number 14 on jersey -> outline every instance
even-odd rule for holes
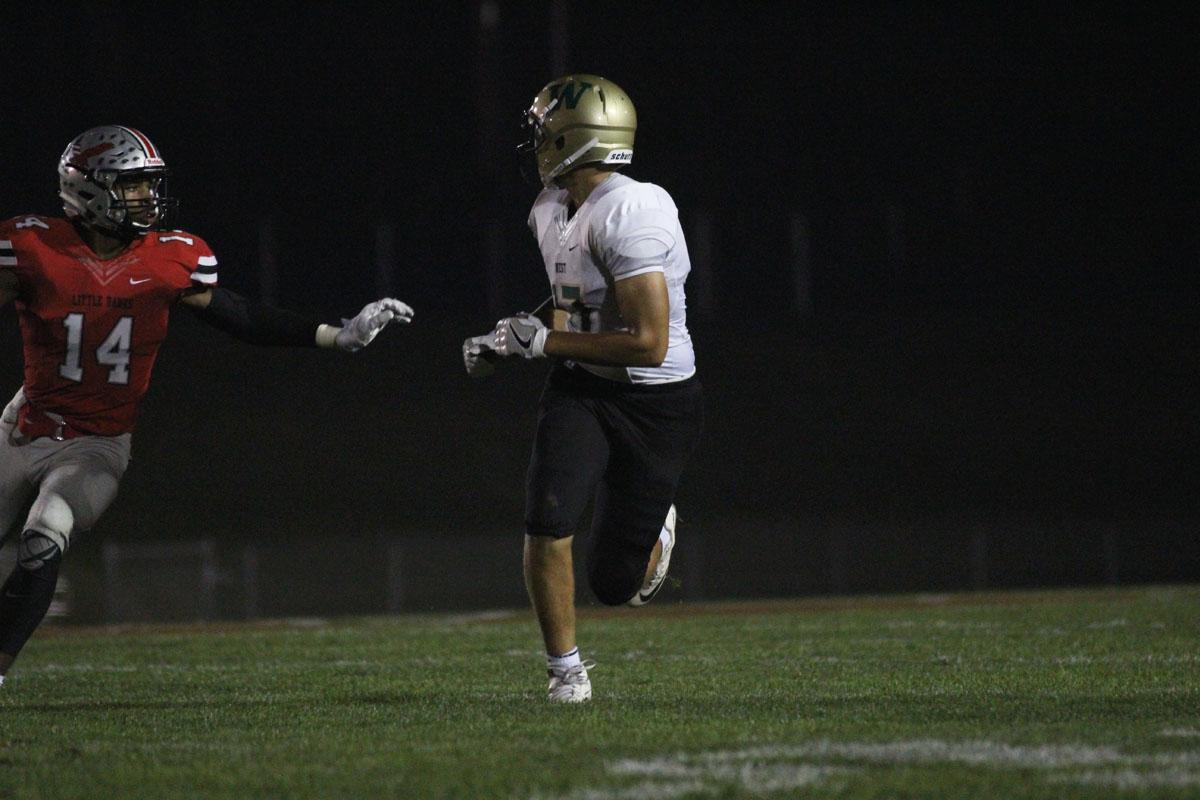
[[[133,317],[125,316],[120,318],[108,335],[95,351],[95,359],[98,364],[111,367],[108,377],[109,384],[126,385],[129,381],[129,372],[128,368],[132,338]],[[59,366],[59,376],[77,383],[83,381],[83,367],[81,361],[81,347],[85,322],[85,315],[81,313],[71,313],[64,318],[62,324],[67,328],[67,345],[64,363]]]

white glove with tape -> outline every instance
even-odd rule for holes
[[[335,329],[330,326],[323,326],[318,332],[318,342],[328,341],[328,332],[333,332],[331,345],[346,352],[355,352],[370,344],[382,329],[394,320],[403,323],[410,323],[414,315],[414,310],[406,304],[393,298],[384,298],[368,304],[353,319],[343,319],[343,328]]]
[[[525,358],[545,357],[544,348],[549,329],[537,317],[523,313],[499,320],[493,333],[495,340],[495,351],[502,356],[520,355]]]

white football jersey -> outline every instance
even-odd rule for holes
[[[695,374],[695,356],[686,323],[685,281],[690,270],[690,262],[675,203],[663,188],[615,173],[594,189],[574,215],[569,217],[569,195],[566,190],[544,189],[535,200],[528,222],[540,248],[552,288],[556,307],[569,313],[568,331],[585,332],[625,330],[611,287],[620,280],[651,272],[663,272],[669,295],[669,341],[665,361],[658,367],[615,367],[578,363],[582,367],[601,377],[627,383],[665,383],[683,380]]]

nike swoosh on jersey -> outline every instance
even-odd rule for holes
[[[132,285],[136,285],[147,282],[151,280],[151,278],[147,278],[139,279],[130,278],[128,282]]]
[[[579,244],[577,242],[576,244],[569,247],[568,249],[569,251],[573,251],[574,249],[578,248]]]

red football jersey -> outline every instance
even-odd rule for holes
[[[102,261],[81,238],[69,220],[29,215],[0,222],[0,267],[17,274],[19,291],[16,303],[24,345],[24,387],[30,406],[61,415],[74,430],[97,435],[117,435],[134,429],[139,402],[146,392],[159,347],[166,336],[170,309],[184,290],[194,285],[213,288],[217,283],[217,262],[206,242],[193,234],[179,231],[157,231],[140,235],[118,256]]]

